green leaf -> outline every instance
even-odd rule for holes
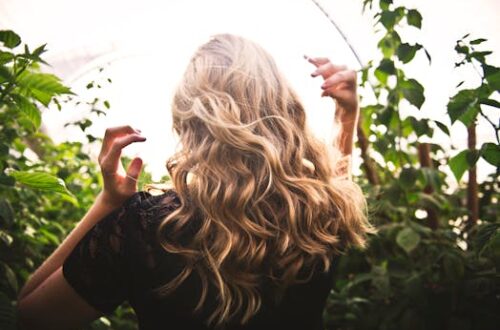
[[[469,58],[471,59],[475,59],[479,62],[481,63],[485,63],[486,59],[486,56],[490,55],[494,52],[490,51],[474,51],[469,54]]]
[[[377,46],[382,52],[384,56],[384,58],[389,59],[395,52],[397,48],[401,43],[401,39],[399,35],[396,31],[392,31],[388,33],[378,42]]]
[[[40,127],[41,123],[41,114],[39,109],[28,99],[18,94],[14,94],[10,96],[12,97],[21,113],[31,122],[36,130]]]
[[[10,149],[9,146],[3,143],[0,143],[0,157],[6,156],[9,152]]]
[[[500,167],[500,146],[494,143],[484,143],[481,148],[480,153],[481,157],[487,161],[487,162],[496,167]]]
[[[387,85],[388,76],[390,76],[386,73],[377,68],[374,73],[375,76],[379,82],[385,85],[386,83]]]
[[[401,88],[403,95],[408,101],[411,104],[420,109],[425,101],[424,88],[417,80],[413,79],[408,79],[410,80],[405,80],[400,83],[399,86]]]
[[[432,129],[429,127],[427,119],[418,120],[414,117],[413,116],[409,116],[408,118],[415,132],[419,137],[423,135],[431,136],[432,134]]]
[[[67,189],[63,180],[47,173],[41,172],[12,171],[8,174],[15,178],[17,182],[34,189],[59,193],[73,197],[73,196]]]
[[[414,45],[411,45],[407,43],[404,43],[400,44],[396,52],[396,54],[400,60],[404,63],[407,63],[411,61],[414,57],[417,51],[422,48],[422,46],[418,44]]]
[[[388,10],[389,6],[394,2],[391,0],[380,0],[380,8],[383,10]]]
[[[7,282],[13,291],[16,292],[18,291],[18,282],[16,276],[14,272],[7,264],[3,263],[2,262],[4,277],[7,281]]]
[[[397,21],[397,13],[394,11],[383,11],[381,15],[380,16],[379,22],[388,30],[394,29],[393,28]]]
[[[402,187],[408,189],[413,187],[417,179],[417,171],[415,168],[411,167],[410,168],[406,168],[402,169],[402,170],[399,177],[399,181]]]
[[[497,101],[493,99],[481,99],[480,101],[480,105],[481,104],[487,105],[493,107],[500,108],[500,102]]]
[[[438,127],[439,129],[449,136],[450,136],[450,132],[447,126],[444,124],[438,121],[434,121],[434,122]]]
[[[469,126],[475,119],[479,110],[478,106],[477,91],[472,89],[466,89],[459,92],[451,98],[447,106],[448,114],[450,117],[452,125],[455,121],[459,120],[465,124],[463,125]]]
[[[13,54],[9,52],[1,51],[0,49],[0,65],[2,65],[11,62],[14,58],[14,54]]]
[[[442,201],[441,201],[436,198],[439,195],[435,194],[419,193],[418,205],[425,209],[433,209],[438,211],[442,209],[443,205]]]
[[[13,330],[17,329],[16,324],[16,311],[11,301],[6,294],[0,291],[0,329],[7,330]]]
[[[0,201],[0,217],[2,221],[0,223],[4,224],[3,225],[2,228],[8,227],[13,224],[14,220],[14,213],[11,205],[9,201],[4,199],[3,199],[1,200]]]
[[[0,40],[4,45],[5,47],[13,49],[21,43],[21,38],[16,33],[11,30],[4,30],[0,31]]]
[[[480,255],[484,252],[485,248],[492,238],[499,233],[500,229],[500,224],[498,223],[492,223],[488,224],[484,224],[478,227],[477,232],[477,233],[474,238],[474,244],[476,245],[477,249],[477,253]]]
[[[60,245],[60,241],[58,237],[47,229],[45,228],[41,228],[38,230],[38,234],[43,236],[51,243],[56,246]]]
[[[396,73],[396,68],[395,70],[394,62],[388,59],[383,59],[375,71],[374,74],[379,81],[384,84],[386,84],[389,75],[392,75]]]
[[[446,278],[454,282],[459,280],[463,277],[465,269],[463,262],[456,254],[446,253],[443,259],[443,268]]]
[[[408,253],[409,253],[415,249],[419,244],[420,240],[420,235],[410,227],[406,227],[399,232],[396,237],[396,243]]]
[[[105,107],[108,109],[110,108],[110,104],[109,101],[106,100],[103,102]]]
[[[423,47],[426,56],[430,65],[432,62],[432,58],[430,54],[425,47],[424,49]]]
[[[391,106],[386,106],[378,115],[378,117],[377,117],[380,123],[386,126],[388,126],[391,120],[395,113],[395,111],[393,107]],[[384,141],[385,143],[387,142],[385,141]]]
[[[0,65],[0,83],[2,83],[8,81],[13,81],[14,79],[14,77],[12,73],[10,68],[7,67],[2,65],[1,67]]]
[[[455,177],[457,181],[460,181],[463,175],[470,167],[474,166],[477,161],[479,157],[479,152],[475,151],[468,150],[464,150],[459,153],[450,159],[448,164]]]
[[[455,48],[454,48],[457,53],[461,54],[468,55],[470,51],[469,47],[459,42],[457,42]]]
[[[419,11],[418,11],[414,9],[410,9],[412,10],[408,10],[407,17],[407,21],[409,25],[414,26],[420,29],[421,27],[422,21],[422,17]]]
[[[36,99],[46,106],[49,104],[53,96],[64,94],[73,94],[70,89],[62,84],[59,78],[51,74],[39,73],[25,72],[19,76],[18,82],[20,86],[30,91]]]
[[[392,75],[396,73],[396,68],[395,70],[394,62],[388,59],[383,59],[379,65],[378,68],[379,70],[388,74]]]
[[[19,54],[18,57],[21,58],[32,60],[32,61],[42,63],[48,65],[48,63],[44,61],[44,60],[40,58],[40,55],[46,52],[46,44],[44,44],[35,49],[31,54],[27,45],[25,45],[25,50],[24,54]]]
[[[15,183],[15,179],[12,177],[8,176],[3,173],[0,172],[0,184],[7,186],[14,186]]]
[[[441,180],[439,176],[439,172],[436,169],[423,167],[424,168],[420,168],[419,174],[420,173],[419,179],[422,183],[424,186],[429,185],[435,190],[440,190],[441,182]]]
[[[470,44],[473,45],[477,45],[482,43],[488,40],[483,38],[478,38],[480,39],[477,39],[470,41]]]
[[[32,55],[39,57],[39,56],[47,51],[45,48],[47,44],[44,44],[40,46],[35,49],[32,53]]]
[[[13,240],[12,236],[11,236],[7,233],[4,231],[0,230],[0,241],[2,241],[6,246],[10,246],[12,244]]]
[[[483,74],[488,84],[492,89],[496,91],[500,91],[500,69],[497,67],[489,65],[485,63],[481,63],[481,66],[483,70]]]
[[[367,8],[372,9],[373,1],[374,0],[363,0],[363,4],[362,11],[364,13],[366,9],[366,7],[369,7]]]

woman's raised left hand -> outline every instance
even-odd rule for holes
[[[146,139],[139,130],[134,129],[130,126],[121,126],[119,127],[113,127],[106,130],[98,160],[103,178],[104,184],[104,188],[100,196],[103,202],[113,207],[119,207],[123,202],[137,191],[137,181],[142,168],[142,160],[138,157],[134,158],[129,165],[126,172],[121,161],[121,152],[123,148],[130,144],[137,142],[144,142]]]

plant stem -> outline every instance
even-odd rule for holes
[[[479,114],[492,126],[495,131],[495,135],[497,142],[497,144],[500,144],[500,139],[499,135],[500,125],[498,126],[494,123],[485,115],[481,109],[480,108],[479,113]]]
[[[377,185],[381,182],[376,171],[373,161],[368,154],[368,147],[369,143],[367,138],[363,130],[361,125],[362,119],[362,113],[360,116],[357,128],[358,142],[360,146],[361,151],[361,155],[368,180],[372,185]],[[353,54],[361,68],[363,68],[364,64],[359,55],[350,42],[340,27],[323,7],[319,3],[317,0],[311,0],[319,9],[325,16],[334,27],[341,36]],[[368,79],[367,81],[370,86],[372,91],[376,98],[375,88]]]

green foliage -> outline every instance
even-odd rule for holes
[[[492,53],[489,51],[479,51],[475,48],[487,40],[482,38],[478,39],[470,40],[469,35],[466,35],[456,42],[455,51],[462,56],[461,60],[455,64],[458,67],[466,65],[472,66],[477,71],[480,78],[480,83],[476,88],[459,90],[450,100],[447,108],[452,124],[457,121],[463,123],[466,127],[470,127],[475,124],[478,116],[481,116],[489,122],[495,132],[496,140],[496,144],[488,142],[484,143],[479,150],[463,150],[450,160],[450,166],[458,182],[465,171],[474,166],[478,159],[482,158],[494,166],[499,167],[499,146],[500,140],[499,135],[500,127],[500,123],[496,124],[485,114],[485,106],[500,109],[500,103],[492,97],[500,91],[500,68],[490,65],[485,58]],[[478,64],[481,68],[482,74],[477,68]]]
[[[70,197],[77,203],[73,196],[67,189],[63,180],[49,174],[42,172],[11,171],[10,170],[9,175],[15,178],[18,183],[25,185],[33,189],[37,189],[46,191],[50,191],[60,193],[66,195]]]
[[[96,176],[98,170],[88,154],[89,143],[100,140],[86,133],[88,143],[66,142],[56,146],[44,132],[40,111],[52,111],[46,107],[53,102],[60,110],[61,104],[57,98],[68,97],[64,102],[72,102],[73,93],[56,76],[39,72],[40,64],[46,63],[40,57],[45,51],[45,44],[31,52],[26,44],[21,52],[14,52],[21,44],[21,38],[12,31],[0,31],[0,42],[4,43],[0,50],[0,329],[16,329],[15,306],[18,292],[28,277],[64,239],[77,221],[81,219],[94,200],[100,189],[100,178]],[[129,306],[117,310],[116,315],[96,321],[89,328],[98,329],[109,328],[134,329],[135,317]],[[92,115],[106,114],[100,107],[109,108],[109,102],[95,99],[88,102],[78,100],[75,104],[83,103]],[[80,127],[83,132],[93,123],[89,116],[82,113],[83,119],[70,124]]]
[[[419,81],[405,73],[404,66],[423,54],[430,61],[430,56],[422,44],[403,41],[399,32],[402,27],[421,28],[423,20],[418,10],[394,5],[392,0],[364,0],[364,6],[376,9],[376,26],[382,35],[378,43],[381,57],[362,70],[361,86],[372,88],[376,101],[363,107],[360,133],[372,142],[369,150],[362,151],[364,175],[357,179],[368,196],[371,221],[378,227],[378,234],[369,237],[369,247],[365,251],[353,250],[341,258],[336,270],[334,287],[328,299],[324,317],[327,329],[494,329],[500,321],[498,314],[500,290],[498,271],[500,264],[499,152],[498,125],[485,116],[485,111],[498,111],[500,104],[497,99],[500,82],[500,69],[487,61],[491,52],[481,49],[487,40],[463,36],[454,47],[461,58],[455,65],[476,67],[481,81],[475,88],[459,89],[450,100],[446,110],[452,124],[461,123],[470,128],[480,116],[488,120],[495,132],[498,141],[485,143],[478,148],[448,151],[439,145],[422,143],[422,138],[432,137],[437,128],[451,138],[449,125],[421,117],[418,111],[425,103],[425,88]],[[109,101],[96,99],[85,101],[78,98],[56,76],[40,72],[45,44],[32,51],[25,45],[21,50],[21,38],[12,31],[0,31],[0,130],[0,329],[16,329],[15,306],[17,293],[29,276],[61,242],[93,202],[101,184],[96,165],[88,156],[88,145],[101,140],[87,132],[94,117],[104,115],[111,106]],[[75,107],[82,105],[87,109],[80,119],[66,124],[80,129],[86,137],[87,142],[66,142],[56,145],[44,132],[41,113],[51,104],[61,110],[62,102],[74,102]],[[479,185],[479,222],[470,225],[466,186],[460,178],[482,158],[498,169]],[[89,329],[135,329],[135,316],[128,305],[124,305],[113,315],[101,318],[90,325]],[[458,182],[456,187],[447,185],[445,168],[450,169]],[[400,111],[404,107],[416,110],[414,115],[403,117]],[[102,88],[103,82],[91,81],[86,88]],[[152,180],[148,173],[142,173],[139,182]]]
[[[357,178],[369,198],[370,218],[378,229],[378,234],[369,237],[369,245],[365,251],[354,250],[342,257],[337,267],[334,288],[328,300],[324,316],[327,329],[496,329],[499,322],[500,262],[499,179],[499,154],[498,126],[485,115],[485,111],[499,111],[498,93],[499,69],[486,60],[491,52],[477,49],[485,43],[485,39],[471,39],[466,35],[458,41],[455,49],[460,58],[456,65],[477,68],[480,82],[476,88],[460,89],[451,97],[446,110],[452,124],[461,123],[468,127],[476,123],[478,116],[487,119],[498,139],[494,142],[488,142],[476,149],[446,150],[439,145],[421,143],[422,136],[432,137],[436,128],[450,137],[450,127],[444,123],[416,116],[402,116],[401,108],[420,109],[425,103],[425,88],[416,79],[407,76],[404,66],[423,54],[430,60],[430,56],[420,43],[411,44],[401,39],[400,29],[411,27],[421,29],[422,17],[418,10],[395,6],[392,0],[364,0],[364,6],[375,10],[376,28],[382,36],[378,44],[381,57],[379,62],[372,61],[362,72],[361,86],[370,88],[375,94],[376,102],[362,107],[361,133],[372,142],[370,149],[362,151],[364,176]],[[459,180],[482,158],[497,168],[478,188],[480,223],[470,223],[471,211],[467,209],[467,185]],[[456,178],[458,186],[448,186],[444,167],[448,167]]]

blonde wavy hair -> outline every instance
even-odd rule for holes
[[[162,221],[158,231],[160,242],[166,251],[181,255],[186,261],[184,268],[177,277],[157,290],[162,294],[167,294],[179,286],[194,270],[202,281],[202,291],[196,310],[202,309],[210,285],[217,289],[217,306],[206,322],[220,325],[232,320],[244,324],[258,311],[261,305],[261,284],[270,278],[278,289],[309,279],[314,271],[328,271],[333,257],[351,246],[365,246],[365,233],[372,229],[367,221],[365,199],[359,187],[345,176],[345,169],[339,172],[337,164],[339,157],[330,155],[325,145],[317,140],[307,129],[304,108],[268,53],[255,43],[240,37],[225,34],[216,36],[200,47],[191,60],[174,96],[172,108],[174,130],[179,134],[182,150],[166,162],[174,186],[182,205]],[[186,232],[190,233],[189,239],[178,239]],[[193,226],[193,219],[200,219],[200,224]]]

